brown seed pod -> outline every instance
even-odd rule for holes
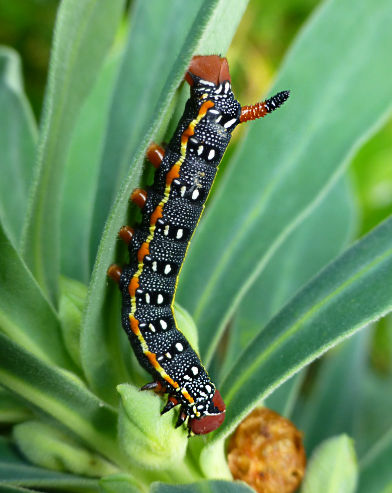
[[[230,440],[228,451],[228,463],[234,479],[245,481],[259,493],[291,493],[296,491],[304,476],[306,461],[305,451],[302,442],[302,433],[296,429],[292,423],[275,412],[265,408],[257,408],[240,424]]]

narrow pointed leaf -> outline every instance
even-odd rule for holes
[[[36,169],[30,205],[24,232],[24,256],[34,275],[53,301],[57,300],[59,268],[59,251],[60,195],[62,188],[64,166],[73,127],[82,104],[88,94],[116,33],[124,5],[124,0],[64,0],[60,5],[58,13],[50,63],[49,80],[45,100],[43,119],[41,126]]]
[[[118,450],[116,442],[116,430],[117,416],[115,411],[106,405],[87,389],[73,374],[61,371],[42,362],[0,333],[0,383],[8,389],[23,398],[26,402],[59,421],[92,448],[111,460],[121,463],[122,457]]]
[[[31,181],[37,135],[36,124],[28,101],[24,93],[19,55],[10,48],[0,47],[0,172],[1,176],[0,185],[0,220],[11,241],[17,247],[20,239],[27,203],[28,192]]]
[[[7,335],[13,340],[37,357],[48,363],[54,364],[69,369],[74,367],[63,342],[59,320],[53,308],[44,295],[40,287],[11,243],[5,235],[0,225],[0,332]]]
[[[151,486],[150,493],[254,493],[254,490],[244,483],[239,481],[235,482],[218,480],[207,480],[185,485],[177,485],[161,483],[155,483]]]
[[[288,303],[249,344],[239,357],[223,382],[220,389],[227,408],[227,417],[220,429],[214,434],[214,439],[228,434],[262,397],[266,396],[278,385],[328,349],[361,328],[387,314],[392,308],[392,285],[390,281],[392,273],[392,218],[390,218],[358,242],[327,267]]]

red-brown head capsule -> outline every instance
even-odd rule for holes
[[[199,418],[193,418],[189,419],[188,427],[193,433],[197,435],[210,433],[219,427],[223,422],[225,418],[225,411],[226,407],[219,391],[215,389],[215,393],[212,402],[218,412],[213,414],[206,414]]]

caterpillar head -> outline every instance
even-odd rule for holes
[[[214,396],[209,407],[203,414],[200,418],[190,418],[188,422],[188,426],[191,432],[197,435],[210,433],[219,427],[223,422],[225,418],[225,411],[226,407],[219,391],[215,390]]]

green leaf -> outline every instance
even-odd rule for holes
[[[118,428],[119,432],[119,442],[127,456],[131,465],[135,464],[140,467],[150,469],[165,469],[180,464],[184,458],[188,440],[185,431],[174,428],[177,413],[171,412],[160,416],[160,412],[164,405],[158,396],[148,392],[142,392],[134,387],[123,383],[116,388],[121,396]]]
[[[237,25],[246,2],[241,3],[240,9],[236,0],[204,0],[190,31],[179,46],[170,46],[170,52],[165,52],[170,68],[170,74],[158,98],[158,104],[151,113],[147,113],[147,119],[140,113],[138,117],[140,126],[147,129],[133,154],[130,173],[127,180],[122,182],[121,187],[107,221],[100,245],[90,285],[81,341],[81,352],[84,371],[92,388],[108,401],[116,402],[117,398],[112,389],[128,377],[120,358],[120,346],[125,343],[125,338],[120,339],[108,322],[110,315],[107,314],[111,293],[106,286],[106,270],[112,261],[116,243],[117,232],[125,220],[129,197],[132,190],[138,183],[142,165],[148,144],[154,137],[164,120],[176,89],[182,80],[196,45],[199,53],[215,52],[217,48],[208,37],[208,32],[216,29],[219,18],[227,7],[232,13],[230,21],[225,26],[225,31],[221,38],[219,47],[226,49]],[[178,3],[172,3],[176,13],[180,12],[183,19],[191,4],[182,4],[182,9],[178,10]],[[168,2],[165,17],[161,19],[161,30],[167,30],[166,15],[171,15],[171,8]],[[141,24],[135,19],[135,27]],[[144,37],[146,29],[142,25]],[[128,91],[132,92],[134,88],[130,87]],[[180,26],[187,26],[184,21]],[[150,3],[144,2],[146,8]],[[145,51],[141,54],[145,58]],[[180,53],[179,58],[175,58]]]
[[[227,435],[252,408],[260,398],[264,397],[283,381],[331,347],[361,328],[392,310],[392,284],[390,280],[392,269],[392,217],[355,244],[326,268],[290,301],[249,344],[239,357],[223,382],[220,389],[227,408],[227,416],[225,421],[215,434],[215,438]]]
[[[101,493],[135,493],[146,492],[147,488],[142,486],[132,477],[126,474],[118,474],[102,478],[99,483]]]
[[[68,369],[74,367],[66,351],[61,335],[60,323],[52,306],[47,300],[25,264],[4,233],[0,224],[0,331],[22,346],[34,355],[42,360]]]
[[[195,236],[182,272],[178,293],[178,301],[189,310],[200,330],[200,348],[205,364],[209,363],[226,325],[253,283],[287,235],[312,209],[334,183],[354,152],[385,118],[390,112],[392,101],[392,65],[385,63],[392,49],[392,13],[389,0],[381,0],[376,4],[371,0],[329,0],[322,5],[303,30],[288,55],[272,91],[291,89],[292,93],[284,107],[264,120],[250,123],[248,133],[225,174],[206,217]],[[375,101],[369,94],[378,94]]]
[[[296,424],[304,433],[304,444],[308,454],[322,441],[331,436],[346,432],[352,437],[354,433],[356,420],[361,403],[363,388],[363,382],[368,364],[369,332],[358,333],[324,358],[318,371],[317,378],[312,387],[312,391],[297,414]]]
[[[28,419],[32,417],[31,411],[24,405],[21,400],[16,397],[16,396],[0,386],[0,424],[4,424],[15,423]]]
[[[85,492],[97,491],[97,482],[94,480],[68,474],[60,473],[33,466],[29,463],[23,460],[11,443],[7,441],[4,437],[0,437],[0,491],[29,491],[21,488],[22,486],[33,487],[35,492],[37,488],[43,488],[58,489],[62,491],[87,491]]]
[[[108,122],[109,107],[116,77],[118,73],[122,53],[117,52],[110,55],[103,66],[91,91],[81,109],[75,124],[65,165],[64,189],[61,207],[61,226],[60,230],[61,250],[61,272],[70,277],[88,283],[92,268],[89,257],[89,243],[95,196],[98,182],[99,164],[106,129]]]
[[[177,485],[161,483],[155,483],[151,486],[150,493],[254,493],[254,490],[244,483],[239,481],[233,482],[218,480],[209,480],[207,481],[201,481],[196,483],[183,485]]]
[[[0,220],[9,238],[16,247],[19,243],[24,217],[26,212],[28,192],[31,181],[33,165],[33,158],[36,144],[37,132],[35,121],[28,101],[24,93],[22,79],[19,55],[12,49],[0,46],[0,171],[1,175],[0,186]]]
[[[325,441],[319,446],[312,456],[308,465],[304,481],[301,488],[301,493],[355,493],[358,478],[358,474],[356,458],[352,440],[347,435],[341,435]],[[369,492],[376,490],[366,490]]]
[[[355,219],[353,199],[347,177],[343,178],[336,183],[315,207],[311,214],[290,233],[279,248],[275,252],[268,264],[244,298],[235,319],[234,338],[227,358],[232,362],[239,349],[244,347],[248,342],[284,305],[290,298],[328,263],[340,253],[352,238]]]
[[[75,280],[62,277],[60,280],[60,286],[59,317],[61,324],[64,341],[68,351],[77,367],[81,367],[80,354],[80,337],[82,318],[82,312],[84,308],[87,292],[87,286]]]
[[[25,457],[32,463],[41,467],[62,472],[70,472],[74,474],[92,477],[99,477],[117,472],[117,468],[112,464],[99,455],[86,449],[77,441],[67,433],[49,424],[38,421],[28,421],[13,427],[13,437],[16,444]]]
[[[101,401],[87,389],[72,373],[61,371],[40,361],[0,333],[0,383],[32,405],[61,423],[92,448],[117,464],[121,464],[123,460],[116,443],[116,430],[117,416],[115,411]]]
[[[373,493],[383,492],[392,482],[392,471],[391,467],[392,459],[392,427],[387,433],[386,433],[375,443],[361,460],[359,464],[360,468],[360,473],[358,493],[362,493],[375,492]]]
[[[65,163],[73,128],[82,104],[89,93],[104,59],[111,45],[123,11],[124,0],[64,0],[60,5],[57,19],[50,64],[49,79],[45,100],[43,119],[40,132],[37,163],[30,205],[24,231],[24,254],[27,262],[39,283],[50,296],[52,300],[57,301],[59,266],[59,243],[60,201]]]

